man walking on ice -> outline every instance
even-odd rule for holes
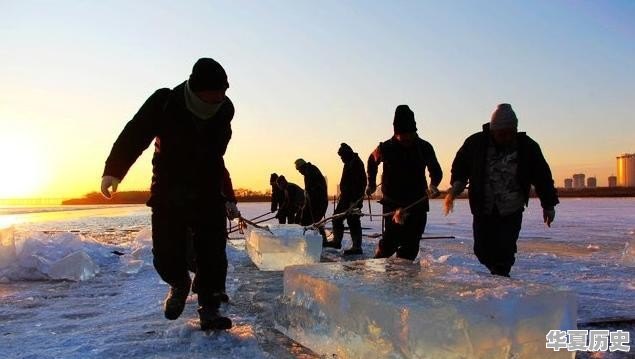
[[[490,122],[483,125],[483,130],[468,137],[457,153],[452,165],[451,174],[451,187],[446,195],[444,211],[446,215],[452,211],[454,199],[469,185],[469,203],[473,218],[474,252],[480,262],[488,268],[492,274],[509,277],[511,268],[515,262],[516,245],[521,227],[523,210],[528,203],[530,187],[534,186],[542,207],[544,221],[549,227],[555,216],[555,205],[559,203],[551,172],[538,144],[523,132],[517,132],[518,119],[510,104],[500,104],[491,116]]]
[[[225,250],[227,237],[225,216],[231,219],[239,217],[230,177],[223,158],[232,133],[231,122],[234,115],[234,106],[225,93],[229,86],[226,73],[222,66],[212,58],[201,58],[195,64],[189,79],[172,89],[162,88],[149,97],[133,118],[127,124],[115,142],[105,165],[101,187],[104,197],[111,198],[110,187],[114,191],[138,157],[154,141],[153,172],[150,199],[147,204],[152,210],[153,263],[160,277],[171,286],[164,303],[164,314],[167,319],[175,320],[182,314],[190,289],[198,295],[200,325],[202,330],[232,328],[232,321],[219,313],[220,303],[228,301],[225,289],[228,262]],[[196,272],[193,284],[188,271],[187,256],[187,241],[190,234],[193,242]]]

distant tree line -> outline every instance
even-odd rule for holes
[[[115,192],[113,198],[109,200],[104,198],[101,193],[97,192],[88,193],[84,197],[75,199],[70,199],[62,201],[62,205],[74,205],[117,204],[142,204],[146,203],[150,196],[150,191],[124,191],[122,192]],[[570,189],[558,188],[559,197],[635,197],[635,187],[598,187],[596,188]],[[266,202],[270,201],[271,195],[270,191],[263,192],[240,188],[235,190],[235,194],[239,202]],[[444,198],[445,192],[441,192],[440,198]],[[531,196],[535,198],[535,194],[532,188]],[[380,198],[373,195],[373,200],[377,200]],[[466,197],[466,191],[460,197]],[[334,199],[331,195],[330,200]]]
[[[122,191],[114,193],[112,199],[107,199],[99,192],[91,192],[85,195],[81,198],[70,199],[62,201],[62,205],[84,205],[107,204],[145,204],[150,197],[150,191]],[[235,194],[239,202],[263,202],[270,201],[271,194],[270,191],[263,192],[240,188],[235,190]]]
[[[70,199],[62,201],[62,205],[83,205],[106,204],[145,204],[150,197],[150,191],[123,191],[114,193],[112,199],[107,199],[99,192],[91,192],[85,195],[81,198]]]

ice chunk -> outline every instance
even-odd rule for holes
[[[631,236],[630,240],[626,242],[624,250],[622,256],[622,263],[627,266],[630,266],[635,267],[635,235]]]
[[[150,228],[147,228],[139,232],[133,243],[131,247],[131,256],[136,260],[144,260],[150,262],[152,261],[152,232]]]
[[[268,226],[270,231],[251,227],[247,228],[245,234],[246,239],[245,244],[246,251],[253,262],[260,270],[271,271],[279,271],[290,265],[316,263],[320,261],[322,246],[322,238],[317,231],[311,230],[305,231],[302,226],[295,224],[276,224]]]
[[[99,272],[99,268],[91,259],[89,255],[82,251],[76,251],[51,264],[49,268],[45,273],[52,279],[64,279],[77,281],[81,281],[91,279]]]
[[[6,267],[13,263],[16,259],[16,250],[14,236],[14,231],[13,227],[9,227],[0,229],[0,268]]]
[[[141,230],[132,243],[130,247],[131,252],[120,257],[121,267],[121,271],[122,271],[128,274],[135,274],[139,272],[145,264],[151,265],[152,261],[152,233],[151,228],[146,228]]]
[[[122,265],[121,271],[128,274],[135,274],[139,272],[144,265],[145,264],[144,260],[134,259],[133,255],[126,255],[119,258]]]
[[[398,259],[376,259],[363,261],[330,263],[286,267],[284,273],[284,294],[274,311],[276,327],[292,339],[327,357],[356,358],[573,358],[575,352],[546,350],[546,335],[551,330],[567,330],[576,328],[576,299],[574,293],[564,289],[486,274],[426,261],[424,265]]]
[[[72,233],[61,233],[52,235],[36,232],[21,232],[17,234],[1,230],[2,242],[2,247],[0,251],[3,263],[0,267],[0,277],[5,277],[10,280],[34,280],[53,279],[84,280],[92,278],[99,270],[99,266],[94,260],[111,258],[111,255],[105,256],[108,251],[105,246],[81,235]]]

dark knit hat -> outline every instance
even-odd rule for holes
[[[304,159],[300,158],[294,162],[294,164],[296,169],[300,169],[303,166],[307,164],[307,163]]]
[[[286,187],[286,186],[288,183],[286,179],[282,174],[281,177],[280,175],[276,181],[276,184],[280,187]]]
[[[353,151],[351,147],[345,143],[341,143],[341,144],[338,150],[338,155],[341,155],[345,153],[353,153]]]
[[[194,65],[188,83],[191,90],[195,92],[210,90],[226,90],[229,86],[226,72],[220,64],[211,58],[200,58]]]
[[[518,119],[510,104],[504,103],[498,105],[496,110],[492,114],[490,122],[490,130],[495,130],[511,128],[517,128],[518,124]]]
[[[417,132],[416,124],[413,111],[406,105],[399,105],[396,109],[393,124],[394,132],[401,133]]]

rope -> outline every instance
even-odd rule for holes
[[[273,235],[273,233],[269,228],[265,226],[261,226],[251,221],[244,218],[245,217],[240,216],[239,218],[238,216],[239,224],[239,228],[244,228],[248,226],[246,225],[250,225],[256,228],[268,231],[269,232]],[[241,234],[243,233],[241,232],[240,232]]]
[[[243,227],[239,224],[240,225],[236,228],[229,231],[228,230],[228,234],[238,231],[240,232],[238,233],[244,234],[242,231]],[[257,224],[269,221],[276,218],[275,216],[272,217],[253,222],[254,224]],[[239,222],[240,224],[240,219]],[[251,220],[253,221],[253,219]]]
[[[399,208],[396,210],[378,215],[372,215],[375,216],[388,217],[392,216],[399,211],[404,212],[405,212],[411,208],[427,199],[428,197],[429,196],[425,195],[419,199],[418,200],[403,208]],[[361,216],[366,216],[367,214],[362,213]]]
[[[270,214],[275,212],[273,211],[269,211],[269,212],[262,214],[251,219],[251,221],[255,221],[255,220]]]
[[[364,198],[362,197],[357,201],[352,204],[346,211],[339,213],[312,224],[304,227],[304,231],[311,229],[315,230],[322,226],[326,223],[333,220],[338,218],[345,217],[351,214],[362,216],[368,216],[368,214],[364,213],[358,208],[356,208],[356,204]],[[426,194],[424,196],[407,206],[393,211],[373,216],[388,217],[392,216],[399,211],[402,212],[406,212],[413,207],[429,198]]]

